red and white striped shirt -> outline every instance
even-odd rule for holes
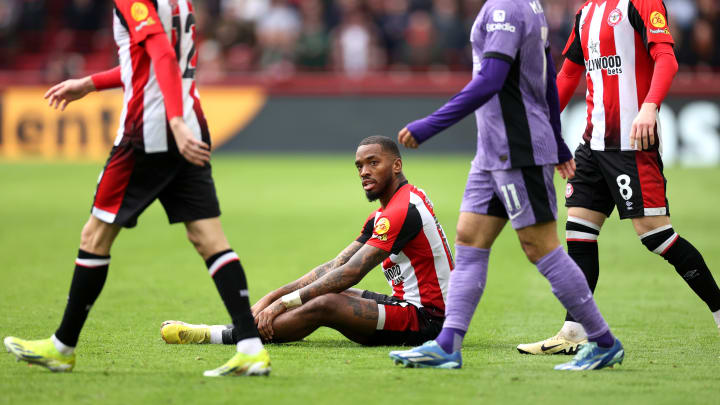
[[[573,62],[586,67],[587,91],[586,95],[587,111],[587,126],[583,137],[593,150],[632,151],[629,138],[632,123],[648,93],[653,73],[654,63],[649,51],[650,43],[674,43],[668,27],[667,13],[662,0],[588,0],[577,13],[574,27],[563,54]]]
[[[144,47],[143,41],[150,35],[161,33],[167,35],[170,43],[174,48],[182,79],[183,118],[197,139],[209,143],[209,136],[194,80],[197,57],[195,37],[195,18],[193,14],[192,2],[188,0],[114,0],[115,9],[113,25],[114,36],[118,49],[124,93],[124,105],[121,115],[115,145],[126,139],[143,142],[145,153],[168,152],[168,141],[172,142],[168,127],[164,100],[151,59]]]
[[[424,191],[406,183],[398,189],[386,207],[382,207],[369,216],[357,241],[373,246],[391,253],[389,257],[383,261],[382,266],[384,274],[393,291],[393,296],[417,307],[424,307],[440,315],[444,315],[450,272],[454,267],[452,255],[444,231],[435,216],[432,204]]]

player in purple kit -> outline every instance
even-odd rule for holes
[[[409,124],[398,133],[399,142],[412,149],[475,110],[478,129],[477,154],[472,162],[457,227],[456,250],[456,268],[451,274],[445,324],[437,339],[410,350],[390,352],[391,359],[410,367],[459,368],[462,364],[460,349],[473,314],[484,289],[491,246],[508,220],[516,231],[526,256],[550,282],[553,292],[565,307],[588,331],[589,341],[569,363],[558,365],[556,369],[579,370],[598,369],[622,362],[624,355],[622,344],[612,334],[596,305],[581,270],[562,248],[557,236],[556,219],[557,208],[553,178],[555,166],[563,178],[574,176],[575,167],[571,153],[561,137],[558,96],[553,62],[549,52],[547,24],[540,1],[487,0],[472,27],[470,38],[473,52],[473,78],[467,86],[433,114]]]

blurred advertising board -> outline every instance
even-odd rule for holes
[[[391,95],[385,94],[279,94],[257,86],[201,86],[201,100],[211,131],[214,149],[224,152],[303,153],[352,153],[359,140],[368,135],[383,134],[394,138],[398,130],[411,121],[431,112],[447,100],[447,94],[418,95],[408,94]],[[92,94],[72,104],[62,113],[48,107],[43,97],[46,88],[35,86],[9,86],[0,93],[0,158],[7,160],[30,159],[53,160],[104,160],[114,141],[122,105],[122,92],[108,91]],[[662,107],[660,112],[664,160],[668,165],[709,166],[720,164],[720,95],[707,94],[699,96],[670,95]],[[427,142],[417,153],[475,153],[475,118],[471,116],[438,137]],[[586,123],[585,104],[577,96],[563,114],[563,132],[572,150],[578,144]]]

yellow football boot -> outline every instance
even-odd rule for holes
[[[558,354],[573,355],[577,353],[580,345],[587,343],[587,338],[580,341],[572,341],[559,334],[549,338],[538,342],[526,344],[521,344],[517,346],[517,350],[522,354],[531,354],[535,355],[548,354]]]
[[[268,353],[264,348],[255,355],[249,355],[244,353],[238,352],[227,362],[220,367],[213,370],[204,371],[204,376],[209,377],[234,376],[268,376],[271,370],[270,363],[270,358]]]
[[[210,326],[202,324],[203,325],[198,325],[190,324],[179,321],[164,321],[161,326],[161,335],[164,341],[169,344],[189,344],[187,343],[203,344],[210,343]]]
[[[14,337],[5,337],[4,342],[7,351],[15,355],[18,361],[22,360],[32,364],[36,364],[47,368],[54,372],[68,372],[72,370],[75,364],[76,358],[75,354],[65,355],[59,352],[50,338],[42,340],[25,340]]]

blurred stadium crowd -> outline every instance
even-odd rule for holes
[[[359,76],[378,71],[461,71],[470,69],[471,61],[468,39],[470,28],[484,0],[194,0],[194,5],[200,43],[199,58],[201,80],[219,80],[232,75],[254,72],[286,78],[300,72],[330,71],[350,76]],[[116,51],[112,36],[111,1],[81,0],[0,0],[0,71],[41,71],[45,81],[54,81],[70,76],[109,68],[117,64]],[[666,0],[681,71],[710,72],[720,70],[720,3],[716,0]],[[557,64],[571,28],[574,15],[583,0],[543,0],[545,11],[551,30],[551,40]]]

